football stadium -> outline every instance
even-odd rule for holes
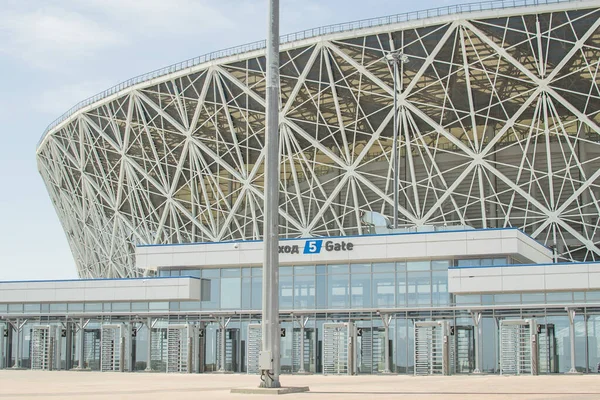
[[[279,287],[282,373],[447,375],[481,373],[526,375],[595,372],[600,361],[600,69],[600,0],[513,0],[463,4],[323,27],[281,36],[280,54]],[[36,150],[38,167],[69,242],[80,279],[67,281],[0,282],[0,368],[65,369],[186,373],[231,372],[257,374],[261,332],[265,111],[265,41],[214,52],[130,79],[74,106],[46,128]]]

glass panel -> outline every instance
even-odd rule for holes
[[[339,275],[330,275],[328,278],[328,306],[332,308],[349,308],[349,278],[347,274],[343,274]]]
[[[493,264],[494,266],[507,265],[508,263],[506,258],[494,258],[493,260]]]
[[[407,303],[407,289],[406,272],[399,272],[396,274],[397,280],[397,293],[396,302],[397,306],[401,307],[405,307]]]
[[[328,265],[328,273],[331,274],[348,274],[348,265],[344,264],[339,264],[341,265]]]
[[[23,311],[23,304],[19,303],[20,304],[8,304],[8,312],[18,313],[22,313]]]
[[[448,283],[448,274],[447,270],[433,270],[432,273],[432,304],[435,306],[443,306],[449,304]]]
[[[242,276],[251,276],[251,268],[247,267],[246,268],[242,268]]]
[[[520,294],[513,294],[507,293],[509,294],[497,294],[493,297],[495,297],[495,304],[521,304],[521,298]]]
[[[147,311],[148,309],[148,302],[132,302],[131,307],[132,311]]]
[[[366,308],[371,307],[371,274],[356,274],[354,273],[350,275],[351,281],[351,307],[354,308],[362,307]]]
[[[167,302],[150,302],[149,305],[149,310],[152,311],[167,311],[169,308],[169,303]],[[114,309],[114,305],[118,303],[113,303],[113,311]]]
[[[432,270],[447,270],[450,266],[450,261],[448,260],[435,260],[431,262],[431,266]]]
[[[315,267],[314,265],[311,265],[307,266],[294,266],[294,274],[297,275],[314,275],[315,273]]]
[[[40,304],[38,303],[36,304],[24,304],[24,312],[32,312],[39,313],[40,311]]]
[[[408,262],[407,263],[407,270],[410,271],[425,271],[430,269],[430,261],[410,261]]]
[[[351,264],[350,268],[351,272],[351,274],[362,273],[370,273],[371,271],[371,267],[370,263],[364,263],[360,264]]]
[[[316,273],[319,274],[326,274],[327,272],[327,266],[323,265],[317,265],[316,268]]]
[[[51,303],[50,306],[50,312],[62,312],[67,311],[67,304],[65,303]]]
[[[8,308],[8,305],[6,304],[0,304],[0,312],[7,312]]]
[[[457,266],[462,267],[471,267],[480,266],[480,260],[478,259],[465,259],[461,260],[457,260]]]
[[[251,278],[247,277],[243,278],[242,277],[241,291],[242,289],[241,302],[241,307],[242,309],[247,310],[252,309],[251,288]],[[248,268],[248,274],[251,272]]]
[[[220,269],[202,269],[201,274],[202,278],[210,279],[210,300],[201,302],[201,307],[205,310],[215,310],[219,308],[220,292],[221,285],[220,280]]]
[[[550,292],[546,293],[546,302],[549,303],[572,303],[573,301],[573,293],[571,292]]]
[[[196,269],[188,269],[190,270],[185,270],[181,272],[181,276],[186,276],[195,277],[199,278],[201,274],[200,270]]]
[[[479,295],[455,295],[455,299],[456,305],[463,305],[480,304],[481,300],[481,296]]]
[[[291,309],[293,306],[293,276],[284,276],[279,276],[279,304],[281,309]]]
[[[119,302],[115,303],[112,303],[112,311],[119,311],[117,312],[125,311],[129,312],[130,310],[130,303],[128,302]]]
[[[254,276],[258,277],[262,277],[262,267],[252,267],[251,270],[251,274],[254,278]]]
[[[421,305],[431,305],[431,276],[430,272],[408,272],[407,279],[408,306]]]
[[[396,268],[394,263],[374,263],[372,267],[374,273],[376,273],[395,272]]]
[[[522,302],[525,303],[529,303],[544,304],[545,302],[545,294],[543,293],[522,293]]]
[[[316,275],[316,308],[321,309],[326,309],[328,304],[327,297],[328,290],[327,285],[327,275]]]
[[[71,312],[83,312],[84,308],[84,307],[83,303],[72,303],[68,304],[68,311]]]
[[[239,277],[241,273],[241,272],[240,268],[223,268],[225,269],[221,269],[221,277]]]
[[[373,307],[393,307],[395,304],[395,273],[377,273],[373,275]]]
[[[293,273],[293,267],[291,266],[280,266],[279,269],[279,275],[292,275]]]
[[[236,309],[241,307],[241,278],[237,277],[232,277],[230,278],[221,278],[221,296],[220,296],[222,309]],[[237,269],[238,277],[241,270]]]
[[[197,301],[188,301],[184,302],[180,302],[180,310],[183,311],[199,311],[200,309],[200,303]]]
[[[586,301],[589,302],[595,302],[599,300],[600,300],[600,292],[598,291],[589,291],[591,292],[586,292]]]
[[[309,308],[315,308],[315,276],[294,276],[294,309]]]
[[[406,263],[404,262],[396,262],[396,271],[406,271]]]
[[[262,307],[262,278],[257,277],[253,277],[252,280],[251,296],[252,310],[260,310]],[[253,272],[254,270],[256,268],[253,268]]]
[[[171,273],[170,270],[166,270],[160,269],[159,272],[159,277],[170,277]]]
[[[85,311],[88,312],[101,312],[103,308],[102,307],[102,303],[86,303],[85,306]],[[110,311],[110,308],[109,310],[106,311]]]
[[[169,302],[169,310],[172,311],[176,312],[180,310],[180,303],[178,302]]]

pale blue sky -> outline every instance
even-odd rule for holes
[[[266,32],[267,0],[2,0],[0,16],[0,121],[0,280],[76,278],[76,270],[66,238],[37,170],[35,155],[36,145],[46,126],[77,102],[133,76],[212,51],[263,39]],[[387,0],[281,0],[281,34],[325,25],[467,2],[446,0],[397,1]]]

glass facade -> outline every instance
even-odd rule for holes
[[[357,339],[357,373],[380,373],[384,368],[383,355],[374,354],[374,342],[381,345],[386,321],[390,343],[390,372],[415,374],[415,327],[425,321],[445,321],[455,328],[457,337],[466,338],[471,353],[460,364],[460,374],[473,372],[474,321],[471,308],[479,308],[481,315],[479,326],[481,372],[499,373],[499,328],[502,321],[523,319],[536,320],[551,355],[540,373],[559,373],[571,370],[570,323],[564,306],[578,307],[574,322],[576,369],[582,372],[595,372],[600,362],[600,306],[600,291],[575,292],[571,291],[453,295],[448,291],[448,268],[506,265],[514,261],[505,257],[488,259],[402,260],[372,263],[286,265],[279,268],[279,292],[282,328],[288,333],[281,338],[282,374],[298,371],[298,339],[302,317],[306,349],[305,370],[316,373],[323,372],[324,327],[329,323],[351,322],[366,338]],[[112,302],[0,304],[0,313],[13,323],[0,320],[0,329],[7,333],[0,336],[0,368],[14,366],[18,357],[20,367],[31,367],[31,342],[34,329],[41,325],[66,327],[65,339],[61,343],[61,368],[78,366],[80,356],[75,347],[69,353],[66,349],[79,341],[73,316],[82,315],[86,318],[84,366],[91,369],[99,369],[98,347],[103,326],[119,324],[137,332],[131,339],[132,358],[129,370],[146,370],[149,361],[153,370],[165,371],[167,330],[170,326],[187,324],[203,334],[193,342],[203,349],[193,367],[193,372],[210,372],[219,370],[221,330],[224,325],[227,357],[225,369],[247,373],[249,352],[249,326],[259,323],[262,295],[262,272],[259,266],[227,267],[220,268],[185,269],[179,268],[159,270],[159,276],[191,276],[210,279],[211,295],[208,301],[164,302]],[[10,327],[16,324],[26,322],[18,333]],[[150,316],[152,331],[148,330],[144,315]]]

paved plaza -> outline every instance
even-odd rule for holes
[[[368,400],[391,399],[416,399],[420,400],[435,399],[516,399],[520,400],[547,399],[600,399],[600,375],[580,375],[524,376],[516,377],[483,375],[476,376],[423,377],[401,376],[334,376],[310,375],[306,376],[283,376],[281,380],[284,386],[310,386],[310,392],[306,393],[284,395],[283,399],[363,399]],[[230,389],[257,386],[259,377],[245,374],[231,374],[225,375],[207,374],[119,373],[11,370],[0,370],[0,399],[142,399],[181,400],[192,399],[259,399],[267,396],[231,394]]]

